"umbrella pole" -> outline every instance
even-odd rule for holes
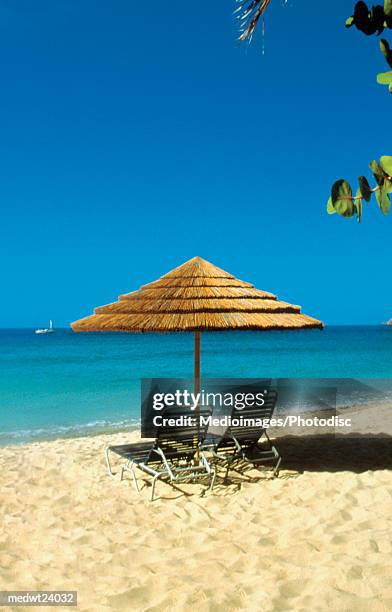
[[[199,331],[196,331],[194,337],[194,393],[196,394],[200,393],[200,356],[201,334]]]
[[[200,331],[195,331],[194,338],[194,394],[196,395],[200,393],[200,355],[201,335]],[[195,415],[197,423],[197,444],[200,439],[200,406],[198,401],[195,411]],[[199,461],[199,452],[197,452],[195,456],[195,460]]]

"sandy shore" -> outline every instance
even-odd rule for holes
[[[186,485],[174,490],[165,484],[158,484],[159,500],[149,503],[149,486],[144,485],[141,495],[135,494],[130,481],[111,480],[105,473],[103,450],[108,443],[122,443],[138,436],[134,433],[55,441],[0,449],[1,530],[0,535],[0,589],[70,589],[79,591],[79,610],[110,611],[132,610],[263,611],[321,610],[386,612],[392,609],[392,450],[390,440],[375,438],[345,442],[324,438],[284,438],[279,442],[285,465],[278,479],[271,479],[270,474],[253,471],[246,477],[236,476],[227,487],[219,482],[214,493],[201,497],[202,485]]]

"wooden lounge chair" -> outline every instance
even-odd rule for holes
[[[173,483],[191,481],[204,478],[209,482],[209,491],[213,488],[215,476],[215,470],[207,460],[201,446],[207,432],[208,425],[198,425],[197,417],[187,409],[181,408],[170,408],[161,413],[163,418],[176,418],[183,415],[196,417],[193,425],[175,426],[163,425],[157,428],[157,435],[155,441],[106,447],[105,454],[109,475],[114,476],[110,461],[110,454],[115,453],[125,460],[121,467],[121,481],[126,470],[131,473],[136,491],[140,492],[135,470],[137,468],[152,477],[151,501],[153,501],[157,479],[161,479]],[[201,410],[199,414],[205,416],[209,415],[210,411]]]
[[[270,439],[265,427],[258,425],[240,426],[229,426],[224,432],[217,434],[210,430],[202,447],[206,451],[210,451],[217,462],[226,466],[225,482],[227,479],[230,469],[243,463],[252,464],[256,467],[267,462],[274,462],[273,473],[278,477],[281,457],[277,449]],[[277,400],[277,393],[270,389],[265,398],[265,404],[260,407],[246,408],[242,411],[234,410],[231,418],[237,418],[241,416],[247,419],[270,420],[273,414]],[[262,442],[261,438],[266,438]]]

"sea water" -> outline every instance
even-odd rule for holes
[[[118,430],[138,425],[140,417],[140,378],[191,378],[193,373],[193,334],[75,334],[69,329],[57,329],[53,334],[36,335],[33,330],[0,330],[0,445]],[[368,381],[358,385],[362,379],[375,379],[372,389],[379,389],[381,398],[392,396],[392,381],[379,379],[392,379],[392,328],[385,326],[357,327],[330,327],[322,331],[250,332],[202,333],[202,373],[203,377],[276,378],[346,378],[346,384],[340,385],[339,404],[344,405],[369,401]]]

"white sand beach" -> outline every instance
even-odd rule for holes
[[[78,590],[79,610],[120,611],[124,610],[267,611],[318,610],[387,612],[392,609],[392,473],[391,441],[383,439],[354,440],[350,443],[312,438],[304,440],[285,438],[279,442],[284,461],[280,477],[273,480],[269,472],[252,471],[249,478],[237,476],[226,487],[219,481],[213,494],[201,495],[203,485],[184,485],[174,489],[163,483],[158,484],[159,499],[151,503],[149,499],[150,486],[144,485],[140,495],[136,495],[129,478],[123,481],[108,478],[105,470],[103,450],[108,443],[123,443],[137,438],[137,433],[52,441],[0,449],[1,530],[0,541],[0,589]]]

